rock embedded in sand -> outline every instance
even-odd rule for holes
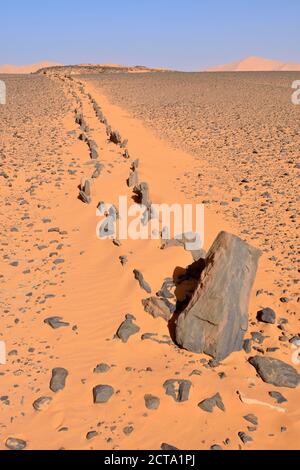
[[[210,450],[215,451],[222,451],[223,449],[219,444],[215,444],[211,446],[210,449]]]
[[[84,203],[89,204],[91,203],[91,181],[87,179],[86,181],[85,179],[81,185],[80,194],[79,192],[79,197]]]
[[[163,300],[158,298],[159,297],[151,297],[149,298],[141,300],[144,307],[145,312],[149,313],[153,318],[157,318],[160,317],[164,319],[164,320],[168,322],[172,316],[172,313]]]
[[[122,340],[123,343],[127,343],[128,339],[133,335],[137,334],[140,330],[140,329],[137,325],[132,322],[136,320],[134,316],[130,314],[127,314],[124,321],[119,328],[116,334],[117,337]]]
[[[135,278],[139,283],[140,287],[145,290],[148,294],[151,294],[152,291],[150,286],[145,280],[142,273],[138,270],[134,269],[133,274],[134,274]]]
[[[44,322],[46,324],[50,326],[54,329],[58,329],[64,327],[68,327],[70,324],[66,322],[62,321],[62,317],[54,316],[56,317],[50,317],[45,319]]]
[[[112,131],[112,130],[110,131],[109,140],[112,142],[117,145],[121,145],[123,141],[122,142],[122,138],[119,132],[117,131]]]
[[[270,308],[265,308],[257,312],[257,320],[264,323],[275,324],[276,320],[276,313]]]
[[[33,405],[32,405],[35,410],[40,412],[46,409],[50,404],[52,400],[52,398],[50,397],[41,397],[39,398],[33,402]]]
[[[187,380],[174,379],[170,379],[166,381],[165,381],[163,385],[165,389],[166,395],[168,395],[172,397],[176,402],[183,402],[188,400],[189,398],[189,394],[192,383],[191,381]]]
[[[138,183],[138,174],[137,170],[133,170],[135,171],[131,171],[127,180],[127,185],[129,188],[132,187],[136,186]]]
[[[264,382],[280,387],[295,388],[299,385],[300,381],[300,376],[295,368],[288,364],[280,360],[271,357],[261,356],[256,356],[249,359],[249,363],[255,368],[258,374]]]
[[[52,371],[52,375],[50,383],[50,389],[55,393],[59,391],[64,389],[67,377],[68,377],[68,371],[64,368],[54,368]]]
[[[161,450],[166,451],[173,451],[180,450],[174,446],[171,445],[166,443],[162,443],[161,446]]]
[[[248,414],[248,415],[243,416],[244,419],[249,422],[255,426],[259,425],[258,424],[258,419],[256,415],[252,414]]]
[[[251,289],[255,278],[258,262],[261,252],[238,237],[223,231],[217,237],[207,255],[205,262],[205,267],[202,273],[196,289],[187,307],[178,318],[176,326],[176,340],[179,345],[192,352],[208,354],[219,361],[225,358],[232,352],[242,350],[244,335],[248,327],[248,307]]]
[[[94,403],[97,404],[103,404],[108,402],[113,395],[114,394],[114,390],[112,386],[108,385],[98,385],[94,387],[93,391],[93,395]]]
[[[151,203],[149,193],[149,188],[148,183],[144,182],[143,182],[138,185],[134,187],[133,191],[136,197],[136,202],[147,207],[151,206]]]
[[[23,440],[11,437],[7,439],[5,444],[8,449],[13,450],[24,450],[27,446],[27,442]]]
[[[146,394],[144,397],[145,405],[147,409],[152,410],[156,410],[159,408],[160,404],[160,399],[157,397],[150,394]]]
[[[274,391],[270,391],[269,394],[273,399],[275,399],[278,404],[284,403],[288,401],[287,400],[280,392]]]
[[[109,371],[111,367],[107,364],[103,363],[97,365],[93,372],[96,373],[104,373]]]
[[[239,432],[238,435],[241,440],[244,444],[246,444],[253,441],[253,439],[245,433],[243,432]]]
[[[204,411],[211,413],[213,412],[214,407],[218,407],[221,411],[225,412],[225,407],[220,394],[218,393],[216,394],[210,398],[203,400],[202,401],[198,403],[198,407],[202,409]]]

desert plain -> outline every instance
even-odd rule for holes
[[[208,450],[299,449],[300,418],[299,405],[299,252],[299,183],[300,107],[291,104],[292,82],[300,78],[298,72],[193,73],[135,70],[115,72],[109,68],[101,73],[50,68],[30,75],[0,75],[7,88],[7,104],[0,107],[1,206],[0,269],[0,340],[5,342],[7,353],[6,364],[0,365],[0,448],[49,449],[101,449],[110,450],[153,449]],[[172,320],[150,315],[144,308],[143,300],[151,296],[164,297],[173,308],[189,300],[196,280],[187,279],[188,268],[193,262],[192,254],[179,245],[162,249],[161,240],[99,240],[96,235],[97,208],[102,201],[117,205],[119,195],[133,196],[133,189],[127,180],[137,168],[139,182],[148,182],[151,202],[205,205],[204,248],[207,252],[221,230],[231,233],[262,251],[249,304],[249,319],[243,348],[216,362],[206,355],[190,352],[175,342]],[[263,379],[250,362],[250,357],[273,358],[289,366],[285,383],[278,379],[275,365],[276,385]],[[183,393],[172,391],[172,383],[186,386]],[[108,125],[122,136],[122,140],[112,138]],[[145,282],[138,283],[134,271],[142,274]],[[266,310],[270,314],[262,318],[260,312]],[[224,265],[224,275],[231,277]]]

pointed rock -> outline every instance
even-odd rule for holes
[[[231,352],[241,350],[243,346],[243,338],[248,326],[248,307],[251,289],[255,278],[260,251],[249,245],[238,237],[222,231],[216,239],[208,253],[205,262],[205,267],[202,272],[196,289],[187,307],[178,318],[176,328],[176,339],[178,344],[189,351],[208,354],[219,361],[227,357]]]

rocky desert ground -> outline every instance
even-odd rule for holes
[[[7,359],[0,367],[0,449],[181,449],[208,450],[299,449],[300,416],[299,411],[299,234],[299,137],[300,106],[291,105],[291,83],[299,77],[297,73],[192,73],[162,72],[74,74],[62,68],[31,75],[0,75],[7,85],[7,104],[0,107],[1,256],[0,261],[0,340],[6,343]],[[97,209],[107,202],[117,205],[119,194],[158,203],[205,204],[205,251],[194,257],[178,243],[164,250],[160,239],[138,240],[98,239],[96,235]]]

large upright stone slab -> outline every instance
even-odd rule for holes
[[[192,352],[208,354],[218,361],[225,358],[232,352],[242,349],[244,335],[248,327],[248,309],[250,294],[254,281],[261,252],[256,248],[251,246],[238,237],[222,231],[217,237],[207,255],[205,262],[205,267],[201,274],[199,282],[189,304],[177,319],[176,330],[176,340],[179,345]]]

